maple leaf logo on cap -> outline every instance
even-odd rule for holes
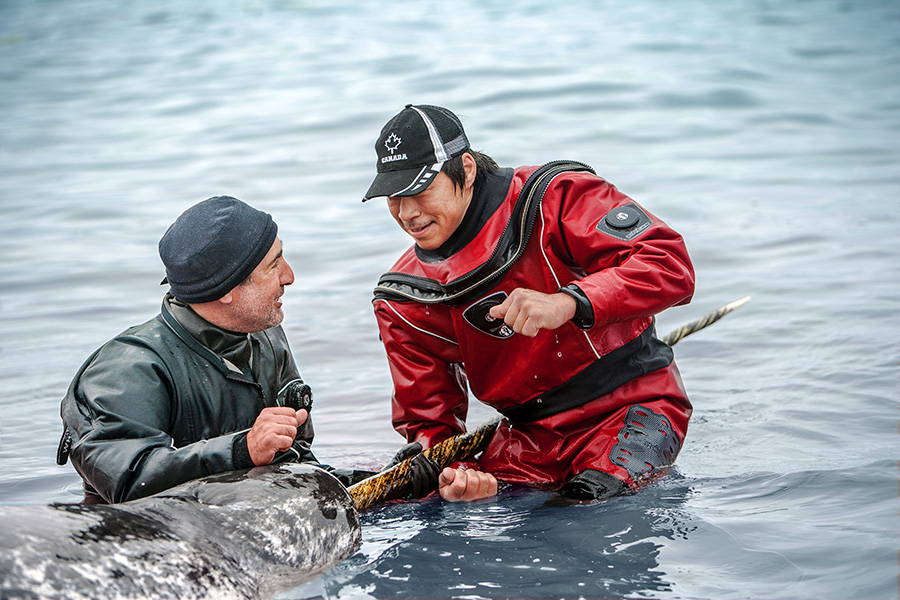
[[[386,148],[393,154],[394,152],[399,146],[402,140],[395,133],[391,133],[386,139],[384,143]]]

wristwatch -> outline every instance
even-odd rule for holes
[[[594,323],[594,315],[593,308],[588,298],[578,286],[573,283],[559,289],[558,291],[566,294],[572,297],[576,302],[576,307],[575,314],[571,320],[575,325],[582,329],[590,329]]]

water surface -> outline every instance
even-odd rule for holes
[[[445,104],[462,117],[474,147],[510,166],[567,158],[583,161],[684,234],[698,273],[695,301],[658,317],[663,333],[722,304],[751,294],[751,304],[676,346],[676,356],[696,409],[676,470],[641,493],[590,506],[543,508],[547,493],[517,487],[473,506],[426,502],[381,507],[363,516],[364,543],[351,559],[284,598],[895,598],[897,593],[897,499],[900,239],[900,4],[874,1],[708,2],[479,2],[267,0],[0,2],[0,503],[77,501],[81,482],[72,468],[55,466],[59,402],[74,372],[91,351],[121,330],[155,315],[163,293],[157,241],[181,210],[212,195],[231,194],[273,214],[298,281],[286,293],[286,329],[302,373],[316,391],[316,453],[331,464],[377,467],[402,444],[389,425],[390,379],[370,307],[371,288],[408,243],[381,204],[358,202],[374,174],[373,142],[383,123],[407,102]],[[474,426],[490,417],[490,412],[474,404],[468,421]]]

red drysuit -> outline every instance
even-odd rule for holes
[[[556,173],[530,201],[531,221],[521,215],[519,193],[535,166],[512,170],[505,199],[466,246],[443,260],[423,260],[414,247],[405,253],[376,287],[375,312],[393,376],[393,424],[400,434],[427,447],[465,430],[468,401],[467,380],[473,397],[507,415],[477,465],[501,480],[556,487],[587,468],[607,472],[631,485],[654,468],[670,465],[682,445],[692,409],[669,348],[654,337],[653,316],[671,306],[689,302],[694,288],[693,268],[681,236],[600,177],[586,170]],[[593,324],[585,330],[570,321],[555,330],[541,330],[535,339],[514,333],[485,313],[514,289],[523,287],[551,294],[574,282],[593,309]],[[501,266],[481,282],[478,268],[488,263]],[[503,264],[511,243],[521,246],[510,265]],[[632,444],[636,432],[646,441],[640,448]],[[486,201],[477,191],[472,203]]]

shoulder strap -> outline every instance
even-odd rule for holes
[[[453,305],[461,304],[483,292],[501,278],[523,253],[530,238],[534,223],[546,190],[554,178],[564,172],[579,171],[594,172],[590,166],[576,161],[554,161],[539,168],[527,179],[515,202],[510,219],[505,227],[491,256],[483,263],[471,271],[444,285],[433,279],[396,272],[388,272],[381,276],[374,292],[375,298],[398,301],[412,301],[429,304],[442,303]]]

